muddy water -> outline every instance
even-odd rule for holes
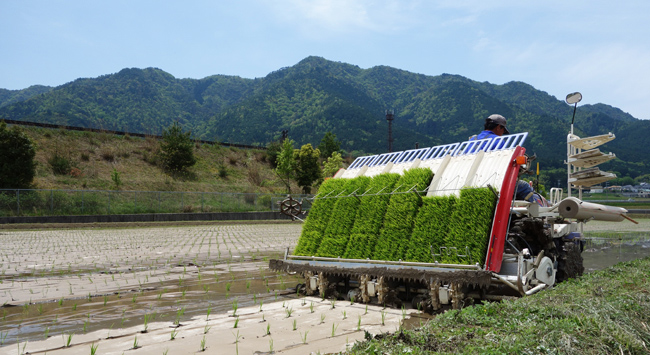
[[[32,303],[21,306],[1,307],[0,342],[4,346],[18,342],[41,340],[48,337],[72,334],[82,334],[104,328],[110,338],[110,331],[140,325],[144,331],[146,314],[151,322],[169,322],[170,326],[182,326],[183,322],[197,316],[207,317],[208,313],[213,314],[231,312],[236,308],[257,305],[261,307],[265,304],[296,297],[289,289],[301,281],[294,276],[272,273],[267,270],[253,272],[234,272],[220,279],[205,276],[203,280],[193,279],[182,282],[176,280],[147,286],[138,291],[125,291],[102,295],[92,295],[88,297],[39,303]]]
[[[584,260],[585,272],[590,272],[606,268],[620,262],[629,261],[645,257],[650,256],[650,233],[632,234],[621,234],[617,236],[599,237],[588,238],[582,255]]]

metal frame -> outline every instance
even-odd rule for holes
[[[493,151],[513,149],[518,146],[522,146],[528,136],[528,132],[478,140],[472,140],[424,148],[359,157],[354,160],[348,169],[359,169],[365,166],[371,167],[382,166],[392,163],[396,164],[412,162],[417,159],[424,161],[432,159],[440,159],[446,156],[458,156],[475,154],[481,151],[489,152]]]

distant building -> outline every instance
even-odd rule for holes
[[[589,192],[592,193],[603,193],[604,191],[603,187],[601,186],[592,186]]]

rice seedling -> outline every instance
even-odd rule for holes
[[[307,330],[306,329],[304,333],[300,332],[300,336],[303,344],[307,344],[307,335],[309,331]]]
[[[141,333],[147,333],[150,320],[152,319],[152,315],[147,313],[144,316],[144,327]]]
[[[70,347],[71,341],[74,334],[72,333],[71,333],[67,335],[67,338],[63,333],[62,336],[64,340],[64,348]]]
[[[99,344],[92,343],[90,347],[90,353],[91,355],[95,355],[97,351],[98,346]]]
[[[185,309],[185,307],[181,307],[177,312],[176,317],[174,323],[174,325],[179,326],[180,324],[180,318],[184,315]]]
[[[335,307],[336,299],[334,298],[333,297],[330,301],[331,305],[331,309],[335,309]]]
[[[207,323],[204,327],[203,333],[206,334],[208,333],[211,328],[212,327],[207,325]]]
[[[331,337],[334,337],[335,335],[335,333],[338,327],[339,326],[335,324],[337,323],[334,323],[332,324]]]
[[[25,349],[28,342],[27,341],[23,344],[22,351],[21,350],[20,346],[20,342],[17,342],[18,352],[18,354],[22,355],[25,354]]]
[[[137,335],[136,335],[134,339],[133,345],[132,349],[138,349],[140,346],[138,342]]]
[[[236,334],[234,332],[233,334],[235,337],[236,353],[238,355],[238,344],[240,340],[241,337],[239,333],[239,329]]]
[[[361,329],[361,317],[359,314],[358,318],[357,327],[357,331],[360,331]]]
[[[235,317],[237,316],[238,302],[237,298],[235,298],[232,303],[233,315]]]
[[[200,344],[200,348],[199,350],[203,352],[204,351],[206,350],[206,340],[205,336],[204,336],[201,341]]]
[[[320,319],[320,323],[318,324],[323,324],[326,317],[325,314],[321,314]]]
[[[291,317],[292,312],[293,314],[293,309],[289,307],[285,309],[286,315],[287,318]]]
[[[209,317],[211,313],[211,304],[209,304],[207,309],[206,320],[207,322],[209,319]]]
[[[309,305],[310,311],[310,313],[314,313],[314,305],[313,301],[311,302],[310,303],[310,307]]]
[[[170,340],[174,340],[177,336],[178,334],[178,330],[179,329],[175,328],[173,329],[172,330],[170,336]]]
[[[381,314],[381,324],[382,326],[385,325],[386,311],[385,313],[382,309]]]
[[[292,327],[293,331],[297,330],[297,321],[295,318],[292,323]]]
[[[348,317],[347,316],[345,309],[342,313],[343,317],[343,321],[344,320]]]
[[[237,328],[238,326],[239,321],[239,317],[236,317],[235,320],[233,328]]]
[[[270,326],[271,328],[270,322],[269,322],[266,327],[266,330],[265,335],[269,335],[271,334],[270,330]]]
[[[417,195],[418,191],[424,191],[428,186],[432,178],[433,174],[430,169],[417,168],[408,170],[402,175],[397,183],[398,188],[394,190],[397,194],[391,195],[384,219],[383,225],[377,240],[373,258],[379,260],[397,260],[402,259],[406,249],[410,244],[410,239],[417,213],[421,203],[421,197]],[[416,193],[408,193],[415,189]]]
[[[49,334],[50,328],[48,327],[47,326],[44,332],[44,337],[46,340],[49,336]]]
[[[273,339],[271,337],[269,340],[269,353],[272,354],[274,353]]]

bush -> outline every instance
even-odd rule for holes
[[[391,197],[386,213],[383,226],[381,230],[373,256],[378,260],[397,260],[402,259],[410,242],[410,238],[417,213],[422,199],[414,193],[408,191],[414,188],[418,191],[424,191],[429,185],[433,176],[432,170],[425,168],[417,168],[415,169],[407,170],[397,183],[398,187],[395,192]]]
[[[35,155],[35,150],[31,141],[19,128],[15,126],[11,129],[7,129],[6,124],[3,120],[0,124],[0,164],[0,188],[29,188],[31,185],[36,172],[36,167],[34,159]],[[69,170],[65,172],[67,174]]]
[[[48,163],[52,169],[53,173],[56,175],[66,175],[70,173],[72,166],[71,162],[66,158],[56,153],[48,159]]]

